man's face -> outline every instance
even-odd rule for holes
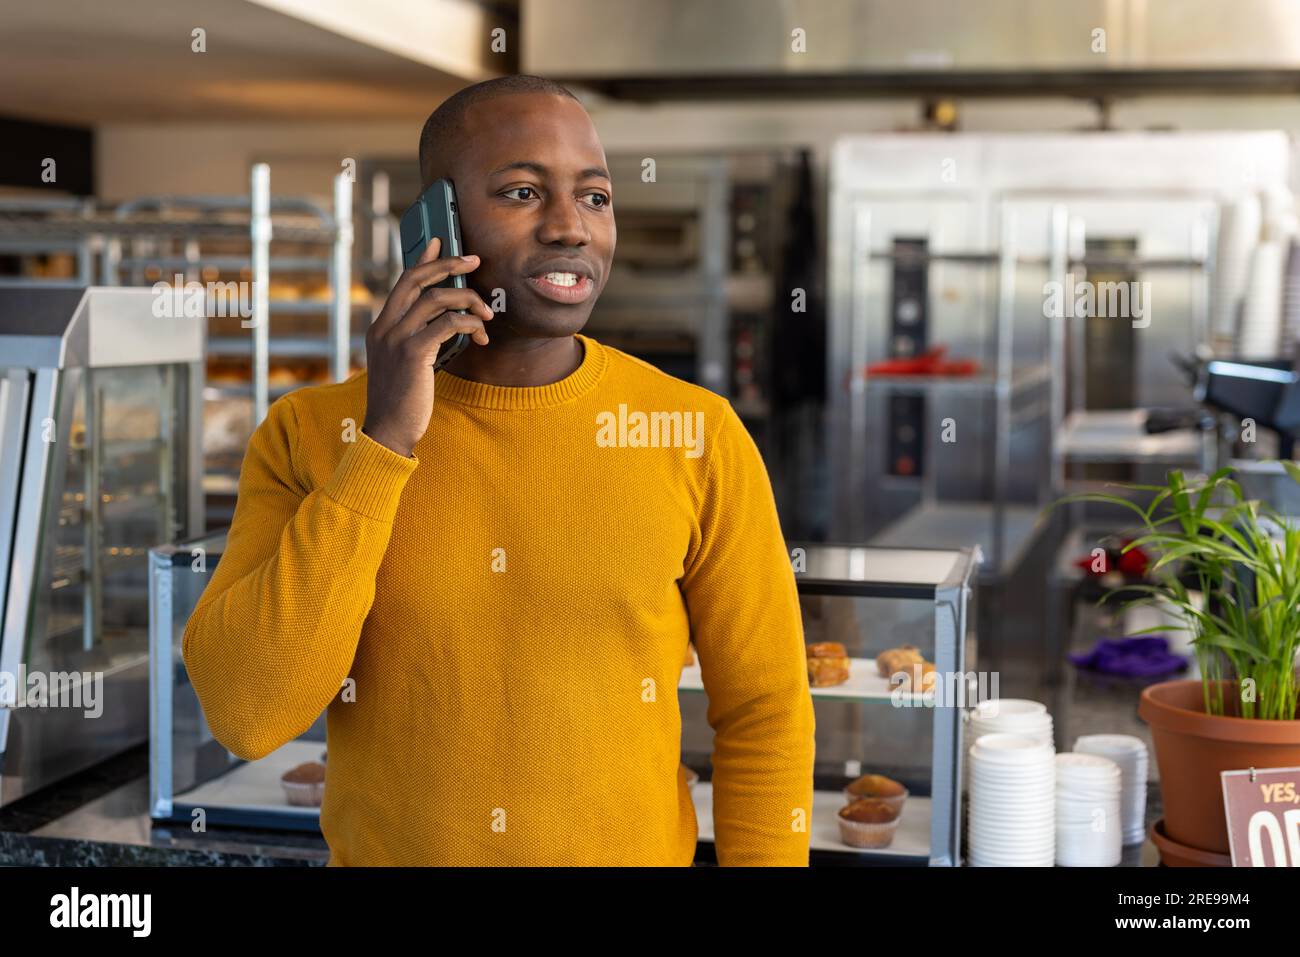
[[[607,280],[616,242],[611,186],[604,151],[588,115],[578,102],[552,94],[512,94],[487,100],[471,107],[465,121],[465,143],[450,164],[459,207],[464,251],[481,257],[481,265],[467,277],[470,286],[493,308],[495,289],[505,290],[504,309],[493,322],[493,330],[528,338],[563,337],[582,330]]]

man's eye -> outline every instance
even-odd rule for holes
[[[513,193],[525,193],[530,195],[511,197],[523,200],[531,199],[535,197],[535,191],[530,187],[517,187],[504,191],[502,195],[510,196]]]
[[[588,198],[596,208],[603,208],[609,205],[610,200],[608,196],[598,193],[588,194]]]

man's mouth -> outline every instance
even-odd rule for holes
[[[590,297],[594,289],[594,283],[590,277],[575,272],[559,271],[551,271],[528,277],[528,281],[541,296],[556,302],[567,304],[581,303]]]

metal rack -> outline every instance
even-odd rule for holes
[[[112,207],[99,207],[91,200],[0,201],[0,252],[27,254],[63,253],[74,257],[76,277],[57,280],[35,276],[0,276],[0,287],[57,286],[152,286],[159,294],[168,286],[220,280],[202,292],[209,326],[205,358],[247,360],[250,381],[207,385],[204,395],[210,400],[249,399],[248,433],[265,417],[270,401],[306,382],[271,385],[271,364],[295,366],[310,361],[319,376],[323,359],[328,380],[341,381],[364,359],[364,336],[352,325],[358,312],[371,319],[383,300],[373,295],[353,303],[353,182],[345,172],[334,177],[332,210],[309,199],[271,195],[270,166],[258,163],[251,170],[248,196],[146,196]],[[361,274],[368,283],[389,278],[382,266],[399,262],[396,220],[385,209],[364,214],[386,255],[362,266]],[[317,300],[272,298],[272,279],[287,273],[307,283],[315,275],[329,291]],[[204,482],[210,494],[229,495],[235,491],[238,471],[233,462],[210,462]],[[271,328],[277,317],[309,317],[277,332]],[[225,517],[221,498],[210,502],[214,522]],[[228,305],[240,307],[236,320]],[[225,292],[225,304],[215,298]]]
[[[223,270],[251,270],[253,314],[240,324],[253,335],[209,337],[208,356],[251,356],[254,426],[264,418],[271,398],[268,376],[271,359],[310,356],[328,358],[330,379],[340,381],[348,376],[352,350],[364,347],[363,338],[350,334],[353,309],[372,309],[372,302],[353,303],[350,298],[353,242],[352,180],[345,172],[335,176],[332,214],[308,199],[271,196],[270,166],[257,163],[251,170],[249,197],[146,197],[124,203],[114,211],[113,230],[104,243],[104,272],[107,284],[118,284],[123,270],[128,270],[132,284],[144,284],[148,268],[182,269],[186,282],[197,280],[204,266]],[[269,298],[272,271],[319,272],[327,276],[331,295],[328,301],[282,301]],[[327,315],[326,336],[271,337],[271,314]],[[248,253],[204,253],[203,239],[248,239]],[[272,255],[273,241],[321,248],[318,254]],[[123,242],[130,240],[130,252],[124,255]]]
[[[345,172],[335,177],[332,213],[309,199],[271,196],[269,165],[257,164],[251,170],[249,196],[179,196],[143,197],[104,211],[88,200],[16,201],[0,202],[0,251],[31,253],[70,252],[78,258],[78,277],[57,282],[41,277],[0,277],[0,287],[35,285],[152,285],[146,274],[151,270],[178,270],[186,282],[197,281],[206,266],[224,272],[247,271],[253,286],[253,314],[244,326],[254,333],[248,337],[216,337],[209,342],[208,356],[252,356],[252,392],[256,422],[264,417],[272,392],[267,385],[267,371],[271,358],[309,356],[327,358],[332,379],[347,378],[351,351],[364,346],[363,337],[350,335],[351,313],[375,308],[374,301],[350,302],[353,239],[352,180]],[[278,301],[266,295],[274,272],[319,272],[328,278],[330,299],[317,301]],[[275,314],[317,314],[329,317],[325,337],[271,337],[268,319]],[[272,254],[273,242],[319,247],[321,252],[295,255]],[[235,252],[211,250],[214,240],[244,247]],[[380,221],[376,227],[394,231],[395,224]]]

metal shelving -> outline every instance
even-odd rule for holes
[[[252,313],[240,325],[252,332],[248,337],[210,336],[208,356],[252,356],[251,390],[254,426],[264,418],[271,398],[268,379],[270,360],[314,356],[328,359],[330,379],[337,382],[348,376],[356,340],[350,329],[354,310],[372,308],[373,302],[351,302],[352,234],[352,177],[342,172],[335,177],[332,213],[309,199],[271,196],[270,166],[256,163],[251,172],[249,197],[144,197],[118,206],[114,213],[114,234],[105,245],[104,270],[107,281],[115,284],[126,269],[134,284],[142,284],[150,267],[182,269],[185,282],[196,281],[204,268],[252,274]],[[272,273],[320,274],[326,278],[330,297],[316,300],[282,300],[269,297]],[[274,314],[328,315],[327,328],[306,348],[293,337],[271,337],[270,318]],[[248,253],[203,249],[204,241],[215,239],[248,243]],[[272,256],[272,243],[330,248],[330,255],[308,254],[300,249]],[[171,247],[176,239],[184,246],[179,256]],[[126,239],[132,244],[128,254],[122,247]]]

